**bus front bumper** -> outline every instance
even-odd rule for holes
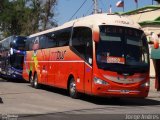
[[[122,87],[121,88],[119,87],[116,88],[116,87],[105,86],[101,85],[94,85],[92,91],[93,95],[103,97],[127,97],[142,98],[146,98],[148,95],[149,91],[149,87],[140,87],[136,88]]]

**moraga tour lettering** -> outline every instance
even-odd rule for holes
[[[59,51],[53,52],[52,53],[50,60],[64,60],[64,55],[65,57],[66,49],[65,51],[61,51],[57,50]]]

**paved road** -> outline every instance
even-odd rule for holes
[[[4,80],[0,80],[0,115],[1,113],[0,119],[6,117],[6,115],[14,115],[10,117],[16,117],[16,115],[21,119],[26,120],[35,119],[39,120],[40,119],[44,120],[45,119],[49,120],[54,118],[59,120],[68,119],[66,120],[72,119],[70,120],[75,119],[79,120],[83,118],[90,119],[88,120],[93,119],[93,120],[101,118],[102,120],[107,118],[109,119],[113,118],[117,119],[125,119],[125,117],[132,118],[137,117],[135,116],[127,116],[125,115],[135,114],[140,115],[147,114],[155,114],[148,117],[155,117],[160,120],[160,93],[155,92],[157,91],[151,90],[151,91],[148,98],[146,99],[123,99],[117,100],[102,98],[98,98],[92,97],[85,95],[83,96],[79,99],[73,99],[69,97],[68,96],[65,90],[57,89],[48,87],[44,87],[41,89],[35,89],[31,87],[28,83],[21,83],[8,81]],[[145,116],[140,116],[143,117],[147,117]]]

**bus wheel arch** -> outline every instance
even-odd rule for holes
[[[33,78],[32,71],[30,71],[29,74],[29,81],[32,87],[34,86],[33,83]]]
[[[72,75],[69,75],[67,83],[67,89],[69,93],[69,84],[71,79],[75,77],[71,74]]]
[[[78,98],[79,94],[78,96],[78,92],[76,88],[76,83],[75,79],[73,75],[70,75],[68,79],[67,87],[70,98],[71,97],[75,99]]]
[[[29,74],[29,78],[28,79],[30,83],[30,79],[32,75],[32,71],[30,71]]]

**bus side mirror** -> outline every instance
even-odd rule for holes
[[[92,58],[89,58],[89,64],[92,64]]]
[[[159,43],[156,39],[154,42],[154,48],[157,49],[159,48]]]
[[[159,40],[158,35],[152,32],[151,34],[151,38],[153,42],[155,50],[156,49],[160,48],[159,47]]]
[[[93,39],[95,42],[99,42],[99,33],[97,32],[93,32]]]
[[[95,26],[97,27],[93,27],[93,31],[92,35],[93,39],[95,42],[99,42],[99,37],[100,39],[99,34],[99,27]]]

